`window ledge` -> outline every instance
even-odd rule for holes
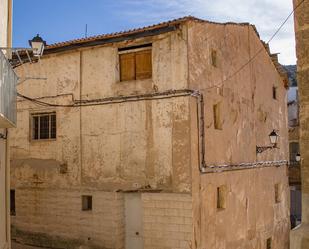
[[[56,138],[54,139],[40,139],[36,140],[34,139],[30,139],[30,143],[34,143],[47,142],[52,142],[58,140]]]

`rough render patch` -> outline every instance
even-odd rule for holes
[[[200,210],[201,218],[201,224],[199,228],[203,234],[200,248],[264,248],[267,237],[272,237],[273,247],[277,249],[288,248],[289,241],[288,236],[290,228],[289,213],[288,181],[285,168],[278,168],[274,167],[254,170],[247,170],[201,176],[201,192],[199,196],[200,200],[193,198],[193,207],[196,205],[202,205],[192,209],[195,210]],[[217,209],[217,193],[216,189],[224,184],[227,188],[226,209]],[[274,185],[277,182],[282,183],[281,202],[276,204],[275,200]],[[229,230],[233,226],[233,233]]]

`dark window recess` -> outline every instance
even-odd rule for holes
[[[221,106],[221,104],[220,103],[213,105],[213,111],[214,127],[215,129],[222,130],[223,125],[222,124]]]
[[[277,87],[273,87],[272,90],[273,99],[277,99]]]
[[[134,50],[132,49],[147,48],[151,48],[152,46],[152,44],[150,43],[145,44],[139,45],[127,47],[118,48],[119,53],[120,52],[123,51]]]
[[[227,191],[227,187],[225,185],[221,185],[223,186],[217,187],[217,209],[220,209],[221,210],[226,208],[226,201]]]
[[[290,161],[291,165],[297,165],[300,163],[296,161],[296,156],[299,152],[299,143],[297,142],[293,142],[289,143]]]
[[[217,51],[213,49],[211,51],[211,62],[212,66],[217,67]]]
[[[56,113],[52,112],[54,113],[48,113],[36,114],[32,115],[32,139],[35,140],[54,139],[56,138]]]
[[[270,238],[269,237],[266,241],[266,249],[272,249],[272,239]]]
[[[83,195],[82,198],[82,211],[88,211],[92,210],[92,196],[88,195]]]
[[[10,190],[10,215],[12,216],[16,216],[16,212],[15,201],[15,190]]]

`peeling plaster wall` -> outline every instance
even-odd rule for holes
[[[202,175],[198,171],[199,159],[196,100],[190,96],[176,98],[74,108],[51,108],[41,107],[23,100],[18,101],[18,127],[12,136],[12,184],[20,197],[26,189],[72,192],[76,193],[127,190],[140,188],[180,193],[179,199],[193,199],[185,217],[178,215],[174,218],[162,218],[166,212],[143,215],[144,222],[164,220],[176,229],[172,221],[187,222],[185,231],[171,231],[177,240],[165,241],[166,234],[160,235],[160,224],[149,228],[146,244],[151,247],[159,237],[165,242],[155,249],[174,249],[181,246],[206,249],[237,248],[264,248],[266,236],[272,236],[275,249],[287,248],[286,240],[278,241],[279,234],[285,234],[289,231],[288,196],[286,167],[268,168]],[[270,160],[288,160],[288,144],[286,94],[282,81],[266,51],[262,52],[253,63],[221,88],[208,88],[220,82],[237,69],[263,46],[253,29],[244,25],[221,25],[191,22],[174,32],[101,47],[83,49],[76,51],[47,55],[37,63],[25,65],[17,69],[20,76],[47,77],[47,80],[27,81],[19,86],[19,92],[30,97],[46,97],[40,100],[52,103],[69,104],[74,100],[86,100],[114,96],[160,92],[171,89],[197,89],[204,94],[205,103],[206,163],[237,163]],[[152,42],[153,77],[149,80],[119,82],[119,71],[117,47],[129,46]],[[53,141],[30,141],[29,118],[32,112],[57,111],[57,139]],[[26,228],[18,214],[24,211],[24,199],[17,199],[16,208],[17,215],[14,219],[14,228],[30,238],[32,233],[37,233],[37,222]],[[279,149],[264,152],[256,158],[255,145],[269,145],[268,135],[272,129],[278,129],[280,134]],[[227,209],[216,213],[216,188],[219,183],[228,186]],[[222,130],[214,130],[213,104],[221,103]],[[277,182],[282,184],[281,203],[274,203],[274,186]],[[159,205],[165,205],[165,193],[146,193],[147,200],[157,197]],[[212,48],[217,49],[218,63],[215,69],[210,63],[210,52]],[[277,100],[272,99],[272,86],[277,87]],[[29,206],[42,205],[39,198]],[[157,205],[155,201],[146,201],[147,205]],[[100,240],[104,241],[109,236],[101,234]],[[67,168],[67,173],[60,174],[62,167]],[[237,231],[237,236],[228,235],[232,231]],[[34,217],[41,214],[34,212]],[[123,240],[120,235],[116,239]],[[74,202],[78,207],[81,203]],[[151,228],[156,235],[151,234]]]
[[[12,135],[11,153],[12,159],[11,179],[12,188],[16,189],[16,216],[13,220],[14,238],[19,239],[31,244],[43,245],[44,237],[50,245],[58,247],[57,241],[68,242],[68,248],[74,248],[78,245],[96,245],[100,248],[123,248],[123,236],[124,222],[123,217],[118,218],[112,213],[95,212],[103,205],[113,209],[107,202],[97,202],[103,192],[114,196],[116,191],[142,189],[182,193],[186,196],[191,192],[189,97],[178,97],[166,99],[72,108],[63,108],[43,107],[22,99],[18,100],[18,126]],[[161,92],[172,89],[187,89],[187,67],[186,28],[170,33],[121,43],[46,56],[37,63],[23,65],[15,70],[21,76],[47,77],[47,80],[29,80],[19,85],[18,91],[27,96],[51,103],[62,104],[71,104],[73,100],[88,100],[115,96]],[[118,47],[129,46],[152,42],[152,60],[153,70],[152,79],[135,81],[119,82]],[[49,141],[32,141],[30,119],[32,113],[52,112],[56,111],[57,121],[57,138]],[[93,195],[94,212],[89,216],[81,211],[81,195],[86,192]],[[111,233],[101,229],[100,224],[117,218],[121,219],[117,232],[111,239]],[[81,227],[68,234],[65,230],[69,227]],[[54,212],[49,213],[47,208],[52,201]],[[84,237],[93,233],[94,238],[89,242]],[[113,242],[117,240],[120,244],[116,246]],[[67,169],[66,173],[61,172],[63,168]],[[179,219],[186,219],[180,215]],[[82,241],[75,240],[81,237]]]
[[[38,170],[32,165],[41,163],[41,170],[38,176],[41,182],[41,186],[82,186],[100,187],[107,190],[130,189],[136,182],[140,187],[149,185],[153,188],[168,189],[190,192],[190,172],[188,159],[184,156],[189,149],[189,135],[188,97],[181,98],[84,107],[80,108],[44,108],[22,100],[18,101],[18,116],[19,126],[12,136],[12,182],[21,185],[31,185],[31,176]],[[186,44],[184,38],[186,30],[171,33],[110,46],[86,49],[81,51],[52,55],[41,59],[38,63],[28,64],[17,69],[20,76],[27,75],[47,78],[47,80],[29,80],[20,85],[18,91],[30,97],[45,97],[44,101],[60,104],[69,104],[74,99],[91,99],[123,95],[139,94],[150,92],[186,88],[187,71],[186,62]],[[119,82],[118,47],[128,46],[136,44],[152,42],[153,64],[153,79],[125,82]],[[57,111],[57,139],[53,141],[34,141],[30,139],[30,123],[29,118],[31,113]],[[68,173],[63,175],[57,173],[61,164],[67,164]],[[46,160],[53,160],[54,167],[45,167]]]
[[[200,90],[204,95],[205,107],[205,153],[206,164],[234,164],[247,162],[281,160],[288,160],[288,139],[286,93],[283,83],[270,58],[252,27],[245,25],[222,25],[199,23],[189,23],[188,34],[189,74],[189,87]],[[192,182],[194,234],[193,248],[201,248],[206,249],[266,248],[266,239],[272,237],[272,248],[278,249],[289,248],[289,193],[287,173],[287,167],[271,168],[266,168],[207,174],[201,176],[196,168],[192,169]],[[268,135],[275,128],[280,135],[278,149],[266,151],[256,156],[256,145],[262,146],[269,145],[269,139]],[[217,211],[217,188],[223,185],[227,187],[226,209]],[[214,123],[213,104],[221,104],[221,111],[222,129],[214,129]],[[194,127],[198,127],[195,120],[191,120],[191,131],[192,153],[197,150],[198,137],[194,136]],[[274,186],[277,182],[282,184],[282,199],[280,203],[276,203]],[[261,49],[263,49],[251,63],[234,76],[234,73]],[[211,53],[212,49],[217,51],[217,66],[212,66]],[[277,90],[277,100],[273,99],[272,92],[274,86]],[[192,154],[192,167],[199,160]],[[191,108],[191,116],[196,112],[196,108]]]

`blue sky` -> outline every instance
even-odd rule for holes
[[[13,0],[13,40],[14,47],[21,47],[28,46],[27,41],[38,33],[50,44],[67,40],[84,37],[85,33],[85,25],[88,24],[88,36],[125,30],[153,24],[187,15],[193,15],[197,17],[214,21],[225,22],[229,21],[240,22],[249,22],[256,25],[260,33],[263,40],[268,40],[292,9],[292,0],[173,0],[54,0],[50,1],[34,0]],[[270,43],[272,52],[280,52],[279,59],[282,64],[295,64],[295,46],[293,24],[292,17],[287,24],[272,43]]]

